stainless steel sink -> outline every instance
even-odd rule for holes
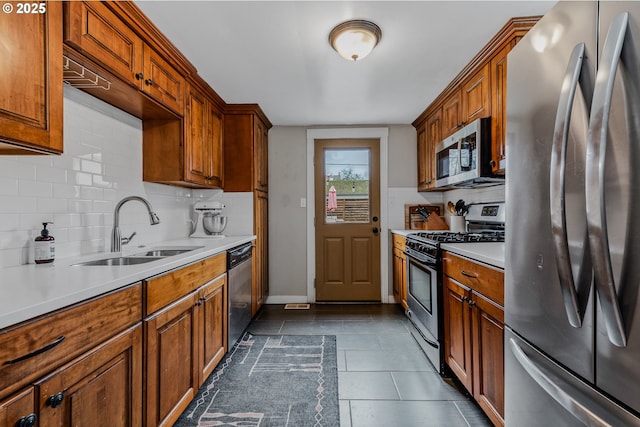
[[[105,258],[89,261],[73,264],[73,266],[118,266],[135,265],[150,262],[168,257],[185,253],[194,250],[202,248],[204,246],[167,246],[165,247],[155,247],[143,252],[138,253],[131,255]]]
[[[117,257],[101,259],[79,263],[72,265],[77,266],[118,266],[135,265],[155,261],[164,258],[160,256],[126,256],[124,257]]]
[[[134,254],[134,256],[151,257],[167,257],[176,255],[188,252],[193,250],[197,248],[181,249],[170,249],[152,249],[145,252]]]

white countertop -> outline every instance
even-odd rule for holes
[[[0,269],[0,329],[119,288],[211,256],[225,251],[238,245],[255,240],[255,236],[228,236],[222,239],[185,239],[155,243],[143,246],[136,246],[124,249],[122,255],[129,255],[158,247],[181,246],[188,247],[201,246],[201,248],[166,258],[141,264],[124,266],[75,266],[71,264],[121,255],[112,253],[103,253],[80,257],[56,259],[52,264],[30,264]]]
[[[504,269],[505,261],[505,243],[489,242],[483,243],[444,243],[440,245],[442,249],[471,259]]]
[[[395,234],[400,235],[405,237],[410,234],[419,232],[425,230],[405,230],[394,229],[390,230],[392,234]]]

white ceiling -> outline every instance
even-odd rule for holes
[[[259,103],[274,125],[347,125],[410,124],[511,17],[544,14],[556,1],[176,1],[148,0],[136,2],[140,8],[194,65],[200,74],[227,103]],[[383,33],[381,42],[369,56],[358,62],[349,62],[341,58],[328,44],[328,34],[335,25],[348,19],[368,19],[379,25]]]

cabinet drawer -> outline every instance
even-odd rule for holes
[[[393,234],[393,247],[398,249],[401,251],[405,251],[406,239],[404,236]]]
[[[145,316],[149,315],[195,290],[208,281],[226,272],[226,252],[225,252],[189,265],[183,268],[178,269],[145,281],[146,305]]]
[[[137,284],[52,313],[4,330],[0,331],[0,398],[15,391],[39,377],[134,324],[142,319],[142,300],[141,285]]]
[[[442,261],[444,274],[450,277],[499,304],[504,306],[504,275],[503,271],[457,256],[447,252],[444,252]]]

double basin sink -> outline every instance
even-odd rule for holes
[[[202,248],[204,246],[190,246],[186,247],[162,247],[154,248],[138,253],[126,256],[109,257],[75,264],[72,266],[121,266],[142,264],[185,253],[194,250]]]

